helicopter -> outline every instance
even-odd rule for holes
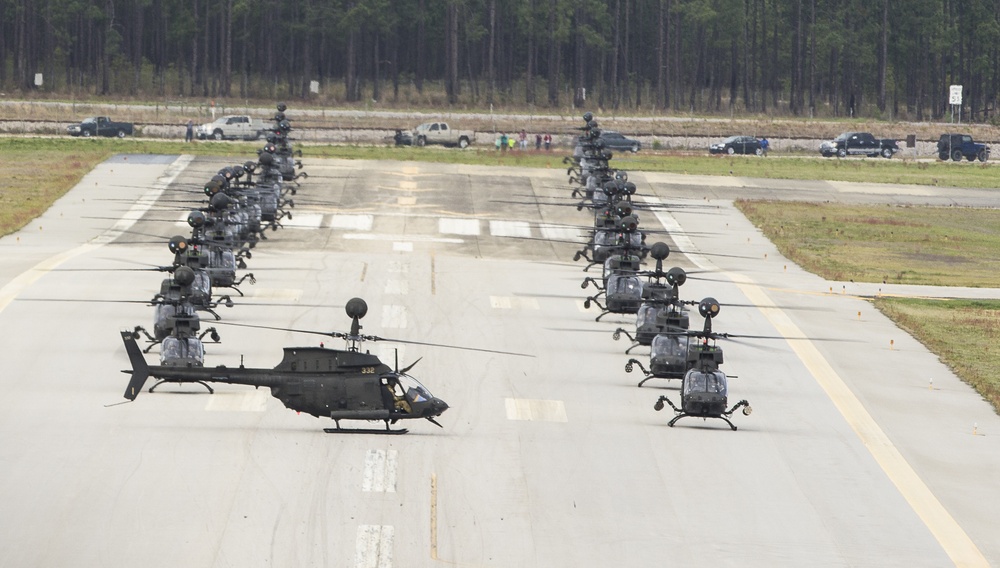
[[[699,313],[705,318],[704,331],[687,331],[676,335],[701,338],[703,343],[688,346],[686,355],[687,369],[682,376],[681,395],[681,407],[679,408],[665,395],[660,396],[654,405],[656,411],[663,410],[665,401],[675,412],[675,416],[667,424],[672,427],[680,419],[686,417],[714,418],[724,420],[734,431],[738,428],[729,419],[735,411],[742,408],[742,412],[746,417],[753,411],[750,405],[744,398],[727,410],[728,400],[728,377],[719,367],[723,362],[723,350],[714,343],[719,338],[738,337],[731,334],[713,333],[711,320],[720,313],[720,305],[714,298],[708,297],[699,302]],[[709,340],[714,341],[710,346]]]
[[[663,332],[685,330],[689,328],[689,319],[679,298],[679,287],[687,281],[687,273],[679,267],[673,267],[668,272],[663,271],[663,260],[669,255],[670,249],[665,243],[657,242],[650,249],[650,254],[656,261],[656,270],[640,272],[639,275],[647,276],[648,280],[643,286],[642,295],[643,301],[636,314],[636,330],[634,336],[621,327],[613,332],[613,340],[619,340],[621,334],[625,334],[634,343],[624,352],[628,354],[636,346],[650,346],[655,336]]]
[[[408,429],[392,429],[390,425],[405,419],[425,419],[440,427],[436,419],[449,408],[446,402],[431,395],[428,389],[408,373],[415,363],[401,370],[394,370],[368,352],[361,352],[360,345],[364,340],[375,341],[386,339],[362,334],[360,320],[367,314],[368,306],[362,298],[352,298],[344,308],[352,323],[350,333],[334,332],[322,334],[345,339],[348,347],[344,350],[321,347],[285,347],[282,361],[272,369],[218,366],[213,368],[172,366],[148,366],[131,331],[120,332],[133,369],[122,372],[131,375],[124,397],[130,401],[135,400],[149,376],[172,383],[227,383],[270,388],[272,394],[289,409],[335,420],[335,428],[324,428],[326,433],[366,433],[405,434]],[[340,420],[385,421],[385,429],[346,429],[341,427]]]
[[[218,334],[215,328],[209,328],[200,334],[200,319],[195,311],[200,310],[210,312],[217,319],[221,319],[214,310],[219,304],[196,292],[197,271],[187,266],[178,266],[173,270],[172,277],[163,280],[160,292],[149,302],[156,307],[152,335],[143,326],[136,326],[131,333],[136,340],[142,334],[151,342],[144,352],[148,352],[154,345],[164,342],[170,337],[179,338],[192,337],[200,341],[206,334],[211,334],[213,340],[218,341]],[[226,307],[232,307],[232,301],[226,297]]]
[[[580,287],[586,289],[590,283],[598,287],[599,292],[585,300],[584,307],[588,309],[592,303],[603,311],[597,316],[596,322],[609,313],[636,313],[641,305],[643,296],[643,284],[639,275],[641,257],[646,251],[645,247],[639,247],[640,255],[631,253],[636,248],[631,245],[631,236],[635,234],[638,221],[634,216],[621,219],[621,233],[626,240],[623,245],[619,246],[620,254],[611,255],[604,262],[604,270],[602,283],[591,277],[586,277]],[[603,295],[605,299],[605,305],[601,306],[599,298]]]

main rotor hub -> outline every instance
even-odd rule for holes
[[[658,242],[654,243],[650,249],[650,256],[656,260],[661,260],[666,259],[669,255],[670,251],[669,247],[666,243]]]
[[[345,310],[348,316],[352,318],[363,318],[367,313],[368,307],[366,303],[363,299],[355,297],[348,301],[345,307]]]
[[[708,319],[716,317],[721,310],[719,303],[713,297],[707,297],[700,302],[699,307],[699,314]]]

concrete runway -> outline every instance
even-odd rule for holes
[[[698,271],[680,291],[684,299],[713,296],[726,305],[715,322],[716,332],[817,338],[725,343],[731,402],[747,398],[755,413],[735,416],[736,433],[720,421],[682,420],[672,429],[651,406],[662,393],[679,400],[676,381],[635,386],[642,375],[624,373],[626,341],[614,342],[610,333],[627,317],[594,323],[597,312],[584,310],[581,265],[572,263],[573,245],[510,237],[569,239],[590,219],[574,208],[501,203],[568,194],[564,171],[306,159],[307,172],[290,225],[259,245],[249,263],[259,282],[243,288],[249,304],[221,310],[224,321],[319,330],[347,330],[343,304],[360,295],[370,304],[363,332],[393,338],[519,352],[521,357],[384,342],[366,344],[391,365],[396,354],[428,388],[452,406],[440,419],[444,428],[420,421],[405,436],[325,435],[331,421],[295,414],[263,390],[220,384],[214,396],[195,386],[167,386],[121,406],[128,364],[117,331],[152,322],[151,308],[138,303],[59,302],[54,299],[147,300],[158,290],[161,272],[100,270],[166,264],[170,253],[153,235],[185,234],[174,200],[226,164],[223,160],[121,155],[99,166],[40,219],[0,243],[0,359],[0,566],[204,566],[461,567],[588,566],[999,566],[1000,417],[913,339],[852,294],[870,293],[870,287],[825,281],[790,264],[730,204],[738,196],[866,202],[992,204],[986,191],[631,174],[648,200],[689,206],[640,215],[643,228],[670,228],[671,264]],[[218,325],[223,343],[207,345],[207,364],[274,366],[284,346],[318,344],[315,336]],[[997,295],[997,290],[947,290],[944,295]]]

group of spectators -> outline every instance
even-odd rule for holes
[[[505,133],[501,133],[495,144],[496,148],[501,151],[513,150],[516,148],[523,150],[528,150],[528,134],[523,128],[518,134],[509,136]],[[543,134],[537,133],[535,136],[535,149],[540,151],[543,147],[547,151],[551,149],[552,137],[547,133]]]

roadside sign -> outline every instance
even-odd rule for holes
[[[962,92],[963,88],[962,85],[950,85],[950,104],[955,105],[962,105]]]

